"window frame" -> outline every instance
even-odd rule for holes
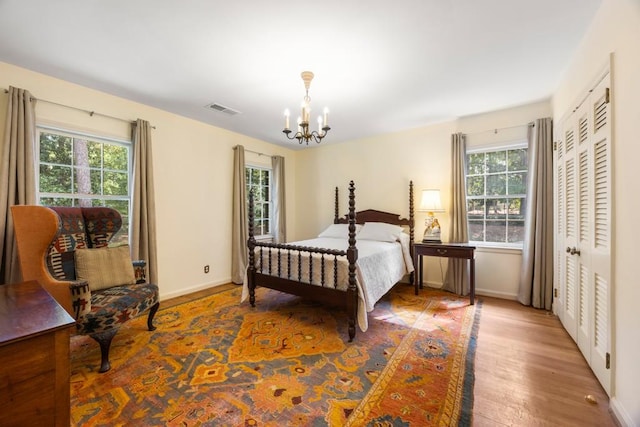
[[[134,167],[133,162],[133,141],[116,137],[96,134],[91,132],[66,128],[44,124],[36,124],[35,170],[36,186],[36,203],[40,205],[42,198],[54,198],[67,199],[71,200],[71,206],[78,206],[75,200],[82,199],[86,199],[102,201],[126,201],[128,205],[128,213],[120,212],[123,218],[123,224],[126,220],[127,239],[131,244],[131,237],[130,232],[131,228],[133,197],[133,171]],[[89,141],[118,146],[126,147],[128,152],[127,159],[127,177],[128,187],[126,196],[118,195],[92,194],[76,193],[73,187],[73,173],[77,167],[72,161],[72,192],[68,193],[60,193],[41,191],[40,170],[41,165],[56,165],[69,166],[58,163],[42,162],[40,156],[41,149],[40,142],[42,133],[49,133],[71,138],[81,138]],[[105,169],[103,163],[99,169],[102,173],[111,169]],[[89,169],[97,170],[98,169],[94,167]]]
[[[526,204],[528,189],[529,159],[529,150],[528,143],[526,139],[519,138],[510,142],[478,146],[472,147],[467,149],[465,155],[465,200],[467,204],[467,227],[470,229],[469,207],[469,200],[506,199],[514,196],[524,199]],[[481,175],[485,177],[485,190],[483,196],[469,196],[467,193],[468,185],[468,166],[467,157],[471,154],[501,152],[507,152],[510,150],[516,150],[520,149],[526,149],[527,155],[526,170],[508,171],[501,172],[505,175],[511,172],[526,172],[525,189],[525,193],[515,195],[507,194],[487,197],[486,175],[495,175],[498,173],[487,173],[487,170]],[[523,248],[524,242],[503,242],[471,240],[471,232],[469,242],[479,247],[512,249],[519,250]],[[526,227],[526,210],[529,205],[525,205],[525,210],[522,214],[523,227]],[[487,219],[485,202],[483,223],[485,227],[485,240],[486,238],[486,225]],[[505,228],[509,221],[508,215],[505,219]],[[481,176],[476,174],[470,176]],[[508,183],[506,185],[508,190]],[[479,220],[474,218],[472,220]]]
[[[267,171],[269,175],[269,182],[268,186],[269,198],[268,202],[259,202],[268,204],[268,210],[269,214],[267,218],[269,225],[269,230],[267,234],[257,234],[253,236],[258,240],[266,241],[273,239],[273,207],[274,209],[273,200],[274,195],[273,192],[273,168],[263,165],[251,163],[245,163],[245,178],[248,170],[251,169],[263,171]],[[249,189],[251,185],[250,181],[246,181],[245,190],[246,188],[246,196],[247,208],[249,203]],[[264,221],[265,217],[262,217],[258,220]],[[254,210],[256,201],[254,197]],[[254,225],[256,220],[254,215]]]

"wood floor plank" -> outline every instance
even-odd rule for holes
[[[548,312],[523,306],[517,302],[486,297],[482,297],[482,308],[476,354],[474,400],[474,426],[504,425],[515,426],[616,426],[608,410],[608,397],[591,371],[576,345],[563,328],[558,318]],[[596,404],[590,403],[584,398],[590,394],[597,400]]]

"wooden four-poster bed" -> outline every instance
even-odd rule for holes
[[[409,220],[398,215],[372,209],[355,212],[355,186],[352,180],[349,184],[349,210],[343,218],[339,216],[338,188],[335,189],[335,211],[333,224],[316,239],[285,244],[256,241],[254,234],[254,209],[253,194],[249,198],[249,210],[248,266],[243,299],[248,296],[251,305],[255,307],[256,300],[255,289],[260,286],[299,296],[345,309],[347,313],[349,342],[355,337],[357,320],[362,331],[367,329],[367,312],[372,310],[375,302],[406,274],[410,274],[410,280],[414,281],[413,264],[411,257],[411,243],[414,237],[413,183],[409,182]],[[404,228],[409,228],[409,234],[405,233]]]

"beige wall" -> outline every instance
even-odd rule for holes
[[[640,116],[640,61],[640,2],[636,0],[603,0],[602,5],[553,98],[553,104],[556,121],[579,100],[584,91],[589,88],[608,60],[610,53],[613,53],[612,77],[613,144],[613,268],[613,307],[612,320],[615,331],[612,344],[612,356],[613,380],[611,406],[623,426],[640,426],[640,317],[637,312],[640,299],[636,247],[640,239],[640,230],[637,226],[640,200],[635,189],[640,176],[638,165],[640,154],[638,123]]]
[[[183,294],[214,285],[228,283],[230,279],[232,173],[233,145],[242,144],[247,149],[271,155],[276,154],[285,156],[287,199],[293,208],[296,199],[295,166],[295,152],[198,122],[157,109],[99,92],[0,62],[0,88],[6,89],[11,86],[27,89],[37,98],[55,102],[130,120],[142,117],[156,127],[152,134],[156,193],[159,286],[161,299]],[[64,128],[76,129],[128,139],[130,131],[127,123],[81,112],[39,101],[36,107],[37,122],[55,124]],[[4,119],[6,112],[6,94],[0,94],[5,97],[1,105],[0,135],[4,135]],[[287,220],[293,225],[296,215],[292,207],[287,210]],[[210,273],[204,274],[203,267],[210,264]]]
[[[526,139],[526,124],[538,118],[551,116],[550,102],[545,101],[525,106],[460,119],[455,121],[333,145],[327,144],[305,150],[298,155],[296,180],[298,184],[296,234],[302,238],[314,237],[333,220],[334,188],[338,186],[341,193],[341,214],[347,211],[347,186],[350,179],[356,183],[356,209],[376,209],[408,216],[408,184],[411,179],[414,183],[414,202],[418,207],[420,190],[427,188],[441,188],[443,206],[448,211],[438,215],[443,231],[443,240],[448,240],[451,184],[451,155],[450,146],[451,134],[460,131],[468,134],[468,146],[477,147]],[[476,256],[478,293],[512,299],[517,295],[521,258],[521,250],[480,248]],[[430,286],[441,287],[447,263],[439,259],[429,258],[425,265],[426,275],[424,279]],[[416,212],[416,237],[420,238],[424,230],[425,212]],[[500,128],[497,134],[492,129]]]

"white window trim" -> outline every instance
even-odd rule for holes
[[[100,141],[107,142],[114,145],[119,145],[128,147],[129,159],[128,177],[129,187],[128,194],[129,210],[128,221],[129,219],[128,229],[131,230],[131,226],[133,207],[133,174],[134,170],[133,157],[133,141],[112,136],[106,136],[87,131],[50,125],[43,123],[36,123],[36,143],[34,159],[35,164],[36,194],[36,200],[40,200],[43,197],[54,197],[59,195],[70,198],[81,198],[101,200],[123,200],[128,198],[122,196],[100,195],[89,195],[74,193],[54,193],[42,192],[40,188],[40,133],[45,132],[53,133],[73,137],[80,137]],[[129,241],[132,237],[129,233]]]
[[[102,136],[94,133],[69,129],[43,124],[36,124],[36,130],[37,134],[36,139],[35,164],[36,180],[36,199],[39,200],[41,196],[50,197],[54,194],[40,191],[40,143],[40,135],[43,131],[65,135],[72,137],[80,137],[108,142],[117,145],[127,146],[129,149],[129,171],[128,175],[129,183],[129,200],[131,205],[133,202],[133,154],[133,141],[108,136]],[[83,198],[92,199],[104,199],[121,200],[123,196],[93,195],[86,195],[82,194]],[[72,193],[55,193],[74,198],[78,198],[76,194]]]
[[[509,142],[505,142],[490,144],[485,144],[478,146],[471,147],[466,150],[466,154],[472,154],[480,152],[497,151],[524,148],[528,148],[528,143],[525,138],[524,140],[519,138],[520,139]]]
[[[519,139],[507,142],[484,144],[467,149],[465,155],[479,153],[484,153],[494,151],[499,151],[524,148],[528,148],[528,142],[526,139],[518,138]],[[523,247],[523,243],[494,242],[478,241],[469,240],[469,244],[472,244],[476,247],[486,249],[492,252],[497,252],[501,250],[522,252]],[[465,187],[467,175],[465,170]],[[526,212],[525,214],[525,228],[526,226]],[[467,199],[468,195],[464,198]],[[529,172],[527,167],[527,173]]]
[[[469,244],[477,247],[478,248],[486,249],[486,252],[501,252],[502,250],[509,251],[516,251],[521,252],[523,248],[523,244],[515,243],[500,242],[496,242],[474,241],[470,240]]]

